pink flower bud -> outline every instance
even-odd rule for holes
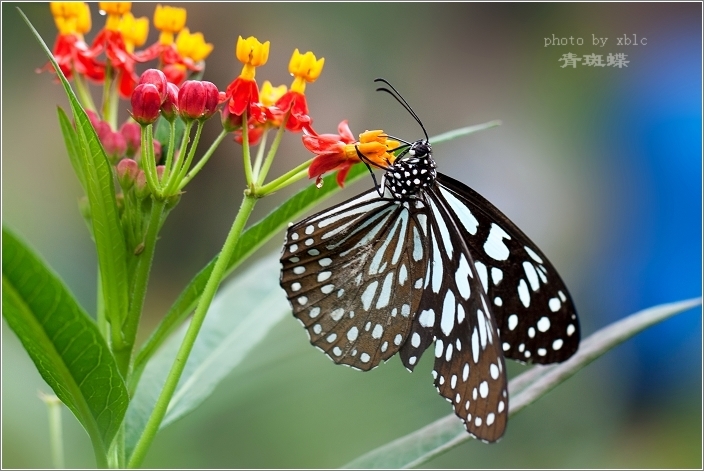
[[[117,178],[120,185],[123,189],[125,191],[129,190],[135,183],[140,171],[138,163],[134,160],[126,158],[119,162],[116,168]]]
[[[186,120],[193,119],[197,119],[201,118],[205,110],[206,98],[206,92],[202,82],[193,80],[189,80],[184,82],[179,91],[178,100],[178,106],[181,117]]]
[[[135,152],[141,147],[141,128],[139,124],[130,119],[123,124],[120,129],[120,132],[125,139],[127,145],[126,154],[130,158],[134,156]]]
[[[220,101],[219,98],[219,91],[216,85],[211,82],[203,81],[202,84],[203,84],[206,96],[205,97],[205,109],[203,114],[202,119],[206,120],[213,116],[217,110],[218,105]]]
[[[156,69],[147,69],[140,77],[139,84],[152,84],[158,88],[162,103],[166,97],[167,93],[167,86],[168,82],[166,77],[164,73],[160,70]]]
[[[162,100],[159,92],[156,86],[152,84],[141,84],[136,86],[131,96],[132,112],[133,119],[143,126],[154,123],[159,116]]]
[[[109,161],[113,164],[115,164],[123,158],[127,149],[127,144],[123,135],[119,132],[109,131],[101,140]]]
[[[170,122],[174,120],[178,111],[178,99],[179,89],[174,83],[168,82],[167,87],[166,98],[162,104],[161,108],[161,112],[164,117]]]

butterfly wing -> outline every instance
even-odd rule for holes
[[[371,369],[394,355],[405,342],[412,322],[412,315],[417,311],[423,292],[421,281],[425,275],[429,257],[421,236],[428,229],[421,227],[420,220],[427,221],[427,216],[423,217],[424,209],[379,196],[374,189],[291,226],[288,230],[281,260],[282,266],[281,285],[287,293],[294,315],[306,328],[312,344],[326,353],[333,361],[363,370]]]
[[[410,370],[413,365],[411,360],[417,356],[435,339],[435,363],[433,373],[438,393],[453,404],[456,415],[462,419],[468,432],[476,437],[489,442],[497,441],[505,431],[508,408],[507,380],[497,327],[470,252],[461,235],[452,216],[435,192],[432,190],[425,195],[425,202],[431,215],[428,238],[430,258],[424,284],[424,294],[408,340],[401,350],[401,358]]]
[[[548,259],[527,236],[500,211],[480,195],[465,185],[445,175],[438,174],[436,190],[458,222],[457,226],[472,254],[474,266],[485,289],[498,329],[504,356],[524,362],[545,363],[561,362],[572,356],[579,346],[580,330],[576,310],[566,286]]]

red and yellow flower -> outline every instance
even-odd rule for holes
[[[91,30],[91,16],[88,4],[83,2],[50,2],[50,9],[59,33],[52,52],[64,75],[69,79],[76,73],[97,82],[103,82],[105,74],[105,65],[96,60],[84,38],[84,34]],[[37,71],[46,70],[53,70],[50,63]]]
[[[245,39],[239,36],[236,47],[236,58],[243,63],[242,73],[226,88],[226,96],[229,101],[228,107],[230,112],[235,115],[240,116],[247,110],[247,116],[259,121],[263,120],[263,111],[259,103],[259,91],[255,79],[256,68],[267,63],[270,45],[269,41],[262,43],[252,36]]]
[[[303,144],[310,151],[316,154],[309,168],[309,178],[316,178],[318,182],[325,173],[337,170],[337,184],[342,187],[349,171],[353,165],[362,162],[361,155],[367,163],[385,169],[392,165],[395,159],[392,151],[398,147],[399,143],[389,138],[382,130],[366,131],[360,134],[359,141],[356,141],[348,125],[347,120],[343,120],[338,127],[338,134],[308,134],[303,136]]]
[[[315,55],[309,51],[302,55],[297,48],[293,54],[288,67],[290,73],[294,76],[294,80],[288,92],[286,93],[277,101],[276,106],[285,113],[290,111],[290,115],[286,124],[286,129],[293,132],[298,132],[305,128],[310,131],[311,119],[308,115],[308,108],[305,96],[305,90],[306,84],[314,82],[321,74],[325,58],[316,59]]]

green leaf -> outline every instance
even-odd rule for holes
[[[104,150],[86,113],[82,108],[68,82],[45,43],[26,17],[20,10],[21,15],[49,58],[65,90],[76,122],[77,154],[80,160],[80,166],[84,171],[84,186],[89,200],[93,230],[100,270],[100,277],[107,318],[113,323],[118,323],[112,327],[117,330],[128,313],[127,255],[123,232],[117,207],[112,170]]]
[[[596,359],[626,340],[649,327],[668,318],[697,306],[701,305],[701,298],[656,306],[636,313],[601,329],[582,341],[579,350],[568,360],[561,364],[537,366],[515,378],[508,384],[511,395],[509,417],[514,415]],[[367,453],[345,465],[344,468],[409,468],[418,466],[471,438],[464,429],[463,425],[455,415],[451,414],[429,425]]]
[[[3,288],[2,304],[4,317],[32,359],[41,375],[62,401],[67,405],[87,431],[92,442],[98,464],[105,464],[105,455],[123,419],[129,400],[126,388],[110,351],[93,320],[86,314],[56,274],[29,248],[7,229],[3,228],[2,252]]]
[[[61,129],[64,138],[65,144],[70,161],[84,191],[86,190],[86,183],[84,173],[83,162],[79,154],[79,147],[77,134],[70,120],[62,108],[57,107],[58,116]]]
[[[274,236],[287,227],[288,223],[298,218],[316,205],[339,191],[335,174],[325,177],[323,186],[319,189],[314,185],[310,185],[296,194],[266,217],[243,232],[228,266],[229,274],[246,258]],[[129,387],[132,392],[148,360],[166,339],[185,319],[194,308],[216,262],[213,258],[191,281],[179,296],[157,328],[143,346],[136,357],[134,370]],[[498,125],[498,120],[487,123],[463,128],[431,138],[431,142],[439,143]],[[353,167],[347,177],[346,184],[354,183],[368,175],[366,167],[360,164]]]
[[[272,254],[259,261],[221,288],[211,306],[189,358],[180,381],[161,426],[162,428],[194,409],[206,399],[225,376],[244,360],[246,356],[285,315],[291,311],[283,290],[279,287],[279,254]],[[126,418],[126,448],[129,455],[141,435],[157,400],[187,328],[187,324],[181,327],[150,360],[129,407]]]
[[[239,264],[260,247],[286,227],[292,221],[321,201],[340,190],[335,181],[335,175],[325,177],[323,187],[319,189],[312,185],[300,191],[278,208],[243,232],[238,242],[228,266],[227,274],[231,273]],[[179,296],[157,328],[143,346],[136,357],[134,371],[130,385],[132,391],[135,384],[150,357],[168,337],[185,319],[194,308],[206,284],[216,260],[213,259],[193,278]],[[365,166],[359,165],[350,170],[347,180],[347,184],[360,180],[367,174]]]

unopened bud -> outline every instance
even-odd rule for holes
[[[166,92],[166,98],[162,104],[161,108],[161,112],[165,119],[172,123],[178,113],[178,100],[179,88],[174,84],[168,81]]]
[[[134,184],[140,172],[138,163],[134,159],[125,158],[118,163],[116,168],[117,178],[121,187],[124,191],[128,191]]]
[[[127,157],[132,158],[141,146],[141,128],[139,124],[130,119],[120,127],[120,132],[125,139],[127,147],[126,152]]]
[[[154,123],[159,116],[162,100],[159,92],[156,86],[152,84],[141,84],[136,86],[131,96],[132,112],[133,119],[143,126]]]
[[[114,165],[118,163],[125,155],[127,148],[127,144],[123,135],[119,132],[110,131],[103,137],[101,141],[106,152],[109,161]]]
[[[204,112],[202,118],[204,120],[208,119],[216,113],[218,105],[220,101],[219,91],[216,85],[211,82],[203,81],[202,83],[204,87],[205,93],[205,107]]]
[[[140,77],[139,84],[151,84],[155,86],[159,92],[162,103],[166,97],[167,93],[167,86],[168,82],[166,76],[160,69],[147,69]]]

